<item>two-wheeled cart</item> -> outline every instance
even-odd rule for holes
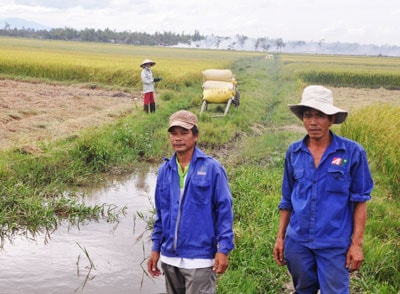
[[[206,110],[209,104],[226,104],[224,115],[225,116],[229,110],[232,103],[237,107],[240,105],[240,94],[237,88],[237,83],[233,74],[231,70],[227,69],[207,69],[202,72],[203,76],[203,82],[202,86],[203,92],[202,103],[200,113],[200,115]]]

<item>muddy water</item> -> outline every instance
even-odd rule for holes
[[[142,168],[141,171],[124,179],[113,180],[111,186],[92,190],[86,202],[95,204],[112,203],[122,207],[127,205],[127,214],[117,225],[101,221],[70,228],[66,225],[62,225],[52,234],[47,242],[44,234],[32,240],[21,237],[6,243],[0,253],[0,293],[38,293],[42,294],[53,293],[113,293],[117,294],[130,293],[165,293],[164,281],[162,277],[155,279],[150,278],[144,271],[146,264],[145,258],[150,254],[151,245],[149,238],[149,232],[145,231],[146,223],[142,220],[134,217],[137,211],[148,214],[152,207],[152,202],[156,177],[154,168]]]

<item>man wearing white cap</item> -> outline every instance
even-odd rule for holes
[[[155,197],[156,216],[152,236],[152,252],[147,264],[149,273],[153,276],[159,276],[161,272],[157,264],[159,259],[165,276],[167,293],[181,293],[192,294],[216,292],[216,274],[223,274],[228,266],[228,255],[234,246],[232,198],[225,170],[218,161],[207,155],[196,146],[199,135],[197,115],[185,110],[180,110],[171,115],[168,128],[170,143],[175,152],[171,158],[165,160],[158,170]]]
[[[144,111],[147,113],[151,112],[155,112],[155,108],[154,87],[154,82],[158,82],[162,79],[160,78],[154,78],[151,69],[151,67],[157,64],[153,61],[149,59],[145,59],[140,65],[143,69],[141,73],[141,78],[143,86],[144,102]]]
[[[282,196],[279,206],[281,215],[276,242],[274,248],[274,259],[280,265],[287,265],[292,278],[296,293],[328,293],[349,293],[350,278],[348,273],[360,269],[364,257],[362,247],[364,231],[367,215],[366,202],[371,199],[373,185],[365,150],[358,143],[334,134],[329,128],[334,124],[340,124],[347,118],[347,111],[334,106],[332,92],[323,86],[308,86],[303,91],[301,103],[289,106],[290,110],[301,120],[308,134],[301,140],[291,144],[286,152],[282,190]]]

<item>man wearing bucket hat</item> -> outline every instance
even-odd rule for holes
[[[159,276],[161,272],[157,264],[159,259],[165,276],[167,293],[181,293],[192,294],[216,292],[216,274],[223,274],[228,266],[228,255],[234,246],[232,198],[225,170],[219,162],[206,154],[197,147],[197,141],[199,136],[198,125],[198,119],[194,113],[184,110],[180,110],[170,116],[168,128],[170,143],[175,152],[171,158],[165,160],[158,170],[155,197],[156,216],[152,236],[152,252],[147,264],[149,273],[153,276]]]
[[[296,293],[330,293],[349,293],[350,278],[348,273],[359,269],[363,261],[362,245],[367,212],[366,202],[371,199],[370,193],[374,187],[365,151],[358,143],[337,135],[330,130],[331,125],[343,123],[347,116],[347,111],[334,106],[332,92],[325,87],[312,85],[304,88],[301,103],[289,106],[290,110],[301,120],[308,134],[301,140],[290,145],[286,152],[282,190],[282,197],[279,205],[280,219],[277,237],[273,252],[275,261],[280,265],[287,265],[292,278]]]
[[[145,59],[139,66],[143,68],[141,74],[141,78],[143,86],[144,102],[144,111],[147,113],[151,112],[155,112],[155,108],[154,87],[154,82],[158,82],[162,79],[160,78],[154,78],[151,69],[151,67],[157,64],[153,61],[149,59]]]

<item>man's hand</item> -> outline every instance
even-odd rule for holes
[[[228,267],[228,257],[226,254],[222,253],[216,253],[213,269],[217,274],[223,274],[226,270]]]
[[[347,252],[346,257],[346,267],[350,273],[354,271],[359,270],[363,262],[364,258],[362,247],[359,245],[352,243]]]
[[[148,271],[152,277],[157,277],[161,275],[161,271],[159,269],[157,265],[160,255],[160,253],[155,251],[152,251],[147,263],[148,269]]]
[[[281,266],[285,265],[286,263],[284,255],[284,240],[280,238],[277,238],[274,248],[273,252],[275,261]]]

